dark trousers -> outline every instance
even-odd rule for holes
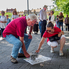
[[[25,33],[27,33],[27,27],[24,32]]]
[[[34,24],[33,29],[33,31],[38,33],[38,24]]]
[[[68,28],[68,32],[69,30],[69,24],[66,24],[66,27],[67,25],[66,30],[67,31],[67,26]]]
[[[3,34],[4,29],[5,28],[1,28],[1,35],[3,38],[2,32]]]
[[[45,20],[41,21],[41,37],[42,37],[46,29],[46,26],[47,22],[48,21]]]

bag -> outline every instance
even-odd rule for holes
[[[58,35],[58,34],[51,37],[49,37],[49,39],[51,42],[55,41],[60,40],[60,36],[59,38]]]

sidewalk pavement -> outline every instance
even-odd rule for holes
[[[39,53],[40,54],[44,56],[52,58],[51,59],[51,61],[48,61],[38,64],[32,66],[32,65],[23,60],[23,58],[17,58],[17,59],[19,63],[17,64],[15,64],[11,63],[10,58],[11,53],[13,45],[10,44],[4,40],[0,40],[0,69],[69,69],[69,33],[67,32],[65,32],[66,37],[66,41],[63,51],[64,52],[64,56],[63,57],[59,57],[59,51],[60,47],[59,45],[56,49],[55,47],[55,52],[54,53],[50,53],[50,45],[49,47],[46,43],[46,39],[45,42],[42,47]],[[34,53],[37,49],[40,41],[41,40],[40,35],[40,34],[35,35],[37,34],[32,34],[33,38],[28,50],[29,54],[30,53],[34,51]]]

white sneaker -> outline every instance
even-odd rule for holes
[[[51,48],[50,52],[53,53],[54,53],[54,48]]]
[[[63,56],[63,51],[60,51],[59,54],[59,56]]]

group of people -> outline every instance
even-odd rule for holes
[[[2,35],[3,31],[10,22],[15,19],[21,16],[19,15],[17,15],[17,11],[14,10],[11,18],[9,18],[9,15],[6,15],[5,17],[5,12],[3,11],[1,11],[0,22],[0,26],[2,39],[4,39]]]
[[[65,19],[63,20],[64,17],[62,12],[61,11],[59,15],[57,15],[56,21],[56,25],[59,29],[61,26],[63,31],[63,23],[65,23],[65,27],[66,31],[68,30],[69,32],[69,19],[68,14],[67,14]]]
[[[17,18],[16,17],[18,16],[12,16],[16,18],[17,19],[12,20],[6,27],[5,29],[4,27],[3,35],[4,39],[10,43],[13,44],[12,52],[11,55],[11,59],[10,59],[12,63],[18,63],[18,61],[16,59],[17,57],[20,58],[24,57],[29,58],[30,56],[28,52],[27,51],[28,48],[31,42],[32,38],[31,31],[32,33],[32,27],[35,26],[33,25],[37,23],[37,16],[34,14],[30,14],[30,15]],[[54,27],[54,14],[53,16],[54,12],[52,10],[50,14],[51,14],[51,15],[49,19],[48,25],[47,22],[47,15],[46,11],[47,7],[45,4],[43,8],[40,12],[40,18],[38,19],[40,19],[39,23],[39,27],[41,35],[41,41],[40,41],[38,49],[36,51],[37,54],[40,50],[40,49],[44,42],[47,37],[47,43],[51,48],[50,52],[53,53],[54,51],[54,47],[55,49],[58,45],[59,44],[60,44],[60,48],[59,53],[60,56],[63,56],[63,49],[65,42],[65,37],[64,33],[60,28],[56,27]],[[28,34],[24,32],[27,26],[30,26],[30,30],[29,34]],[[61,19],[61,16],[59,20],[63,19],[63,16]],[[6,21],[5,22],[6,24]]]
[[[69,31],[69,17],[68,17],[68,14],[66,15],[66,18],[64,19],[63,13],[61,11],[60,14],[56,16],[56,20],[55,20],[55,18],[53,14],[54,14],[54,11],[52,11],[48,14],[49,15],[49,19],[48,20],[54,23],[57,23],[54,25],[57,26],[59,28],[61,27],[63,32],[63,22],[65,24],[66,27],[65,28],[66,29],[66,32],[68,30]],[[50,13],[53,12],[53,14]],[[52,20],[51,20],[52,19]],[[56,21],[56,22],[55,22]]]

